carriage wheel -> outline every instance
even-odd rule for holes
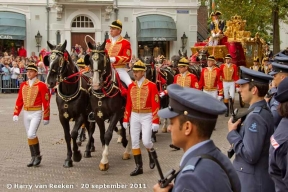
[[[238,93],[239,97],[239,102],[242,109],[245,105],[245,104],[242,99],[241,94]]]

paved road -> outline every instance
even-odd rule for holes
[[[66,145],[63,137],[64,133],[62,128],[58,119],[58,113],[54,95],[51,101],[51,117],[50,124],[46,126],[40,125],[38,132],[38,136],[40,141],[41,152],[43,159],[40,167],[34,168],[27,168],[26,165],[30,160],[30,155],[23,123],[22,117],[24,116],[20,115],[19,122],[15,123],[12,120],[14,105],[17,95],[15,94],[0,94],[0,105],[1,135],[0,144],[1,148],[0,165],[1,169],[0,174],[0,192],[13,191],[46,191],[51,192],[74,191],[100,191],[107,192],[130,191],[141,192],[152,191],[152,187],[157,181],[159,177],[156,169],[150,171],[148,163],[148,155],[142,145],[144,168],[144,174],[134,177],[129,176],[130,172],[135,169],[134,159],[126,160],[121,159],[124,149],[121,144],[117,144],[117,135],[114,134],[110,146],[109,157],[110,169],[105,172],[100,171],[98,168],[102,153],[98,129],[96,129],[94,136],[96,143],[96,152],[92,153],[92,158],[84,158],[78,163],[74,163],[74,167],[70,168],[63,168],[64,159],[66,158]],[[166,172],[172,168],[177,169],[183,152],[171,150],[168,146],[170,143],[170,133],[159,133],[155,145],[163,171]],[[212,138],[216,144],[225,154],[229,146],[226,139],[228,118],[220,116],[214,133]],[[83,154],[85,148],[84,144],[80,148]],[[240,106],[236,101],[236,107]]]

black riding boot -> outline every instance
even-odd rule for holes
[[[130,176],[135,176],[141,174],[143,174],[143,168],[142,155],[140,154],[138,155],[134,155],[134,159],[136,164],[136,166],[135,170],[130,173]]]
[[[29,145],[30,150],[31,154],[31,158],[32,156],[30,163],[26,165],[28,166],[26,167],[32,167],[35,159],[35,154],[34,149],[32,145]]]
[[[151,154],[149,150],[148,149],[149,161],[149,165],[150,169],[154,169],[155,165],[154,159],[153,159]]]
[[[33,163],[33,166],[37,166],[41,163],[42,157],[40,154],[40,147],[38,142],[37,144],[33,145],[32,145],[34,149],[35,153],[35,159]]]
[[[170,148],[172,148],[176,150],[180,150],[180,148],[175,146],[176,145],[170,144],[170,146],[169,144]]]
[[[156,137],[156,133],[159,131],[154,132],[156,131],[152,131],[151,139],[152,143],[153,143],[157,142]]]
[[[225,117],[228,117],[229,115],[229,103],[224,103],[227,109],[225,115]]]

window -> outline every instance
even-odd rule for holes
[[[79,16],[75,18],[74,19],[72,23],[72,27],[75,28],[94,28],[94,25],[91,19],[85,16]]]

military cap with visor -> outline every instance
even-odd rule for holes
[[[242,66],[240,66],[241,73],[241,77],[237,82],[236,80],[236,84],[240,84],[238,85],[245,84],[251,82],[261,83],[262,84],[269,83],[269,81],[273,79],[273,77],[264,73],[252,70]]]
[[[288,101],[288,79],[287,77],[281,81],[277,89],[277,93],[275,94],[275,98],[278,102],[283,103]]]
[[[169,98],[169,106],[166,108],[158,111],[158,116],[162,118],[173,118],[179,115],[185,115],[196,119],[205,120],[217,120],[218,115],[225,113],[227,109],[223,102],[221,102],[208,94],[196,89],[187,87],[182,87],[177,84],[172,84],[167,87]]]
[[[274,62],[272,62],[272,71],[268,74],[273,76],[276,75],[278,73],[282,72],[284,73],[288,73],[288,65],[281,64]]]

